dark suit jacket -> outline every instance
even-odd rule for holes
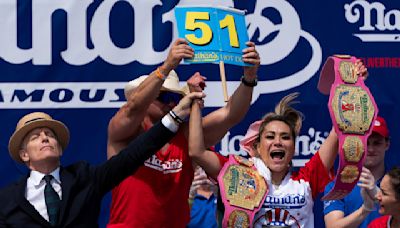
[[[144,161],[156,152],[175,135],[160,123],[158,123],[148,131],[138,137],[129,144],[127,148],[101,165],[94,167],[85,162],[79,162],[66,167],[61,167],[60,172],[62,195],[59,223],[57,227],[85,228],[98,227],[98,219],[100,211],[102,197],[109,191],[123,180],[134,172],[139,166],[143,165]],[[51,227],[49,223],[40,215],[25,197],[25,191],[28,175],[19,181],[0,190],[0,227],[36,228],[37,227]]]

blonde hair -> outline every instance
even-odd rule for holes
[[[300,102],[294,100],[298,97],[299,93],[295,92],[297,93],[292,93],[282,98],[279,103],[275,107],[274,112],[270,112],[264,115],[262,119],[262,123],[260,125],[258,136],[256,140],[253,145],[254,149],[260,141],[260,139],[266,125],[273,121],[281,121],[285,123],[289,126],[292,135],[293,141],[299,135],[302,124],[303,114],[297,110],[290,106]]]

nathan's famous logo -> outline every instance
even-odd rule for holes
[[[158,155],[152,155],[152,157],[146,160],[144,163],[145,166],[155,170],[163,172],[164,174],[171,173],[176,173],[181,171],[183,166],[182,161],[179,159],[172,159],[165,161],[160,160],[157,156]]]
[[[206,61],[213,61],[219,59],[218,56],[219,55],[215,52],[203,52],[199,53],[195,53],[194,60],[199,62]]]
[[[157,30],[164,29],[171,31],[172,37],[166,37],[161,39],[175,40],[177,36],[175,17],[173,11],[173,7],[166,5],[160,0],[118,0],[96,1],[92,0],[68,1],[58,1],[50,0],[32,1],[29,6],[23,5],[28,3],[11,0],[1,0],[0,13],[0,30],[5,31],[0,36],[0,59],[12,64],[22,64],[30,62],[34,65],[52,65],[54,57],[58,56],[67,64],[75,66],[84,66],[99,58],[109,64],[118,65],[125,65],[136,61],[144,65],[157,65],[165,59],[168,53],[168,46],[161,50],[150,41],[160,39],[153,26],[157,24]],[[282,75],[273,80],[259,80],[259,85],[254,92],[253,102],[262,94],[283,91],[300,85],[309,80],[318,70],[322,60],[322,50],[317,40],[309,33],[302,29],[299,16],[294,8],[288,1],[280,0],[271,0],[267,1],[257,1],[251,14],[247,14],[246,18],[249,36],[254,40],[261,41],[273,33],[277,34],[274,38],[266,43],[259,42],[257,49],[261,56],[261,65],[270,65],[281,61],[290,55],[301,38],[309,42],[312,55],[310,59],[303,68],[289,75]],[[113,10],[117,5],[135,13],[124,17],[133,23],[133,34],[121,34],[112,29],[115,26],[124,26],[123,24],[115,25]],[[220,82],[209,82],[205,92],[214,95],[206,98],[207,107],[219,107],[224,105],[223,94],[213,92],[220,91]],[[233,0],[180,0],[176,6],[205,4],[209,5],[234,6]],[[59,53],[55,53],[53,41],[58,42],[63,39],[56,39],[58,34],[65,34],[66,48]],[[263,10],[273,8],[279,15],[280,19],[278,23],[263,15]],[[32,31],[29,38],[26,33],[17,32],[18,24],[22,23],[21,18],[30,22],[27,26],[31,26],[27,31]],[[123,36],[131,36],[132,42],[122,47],[116,44],[115,37]],[[55,21],[53,14],[63,12],[66,21]],[[235,88],[241,83],[237,80],[228,82],[228,88]],[[67,31],[57,31],[64,26],[54,26],[53,22],[67,25]],[[22,17],[29,10],[31,18]],[[19,42],[24,39],[24,48]]]
[[[359,28],[360,33],[355,33],[354,36],[358,37],[364,42],[400,42],[400,11],[397,9],[387,9],[383,3],[379,2],[370,2],[363,0],[356,0],[344,5],[345,13],[345,17],[348,22],[353,23],[360,23],[362,24]]]
[[[125,84],[124,82],[83,82],[43,83],[0,83],[0,103],[2,108],[19,109],[42,108],[118,108],[126,102],[123,88]]]

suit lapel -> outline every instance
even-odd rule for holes
[[[70,206],[68,205],[72,187],[74,182],[74,178],[72,174],[71,174],[66,170],[61,167],[60,170],[60,175],[62,190],[62,198],[60,212],[60,218],[59,218],[62,223],[60,224],[67,224],[64,217],[66,216],[66,212]],[[67,215],[67,217],[71,217],[69,216]]]
[[[48,221],[45,220],[34,207],[25,197],[25,192],[28,175],[27,177],[21,179],[19,183],[17,184],[17,188],[16,201],[21,208],[31,217],[42,225],[46,227],[50,226],[49,225]]]

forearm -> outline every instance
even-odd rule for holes
[[[119,153],[118,155],[114,156],[96,169],[96,179],[100,189],[106,192],[115,186],[121,181],[131,174],[144,163],[145,160],[149,158],[164,146],[168,142],[170,141],[175,134],[161,123],[157,123],[151,128],[130,142],[128,146]]]
[[[251,104],[252,96],[254,87],[257,85],[257,76],[258,68],[260,64],[260,58],[255,48],[255,44],[251,42],[247,43],[248,48],[244,49],[242,57],[244,62],[249,64],[252,66],[247,66],[243,67],[243,77],[240,84],[238,88],[232,96],[231,100],[232,100],[231,114],[235,115],[236,113],[240,113],[239,114],[237,121],[241,121],[247,112]]]
[[[364,221],[369,214],[371,212],[364,209],[362,205],[361,207],[349,215],[341,218],[336,219],[333,221],[327,222],[326,220],[325,223],[327,228],[338,228],[357,227]]]
[[[118,111],[112,118],[109,123],[108,132],[109,138],[111,142],[116,142],[129,138],[136,132],[144,118],[147,110],[151,103],[155,100],[158,95],[162,85],[163,81],[155,75],[155,71],[153,71],[138,87],[135,91],[127,93],[127,101]]]
[[[228,119],[232,119],[233,123],[235,124],[242,120],[246,114],[251,104],[252,97],[254,85],[255,87],[257,83],[257,72],[259,61],[258,54],[256,59],[252,58],[245,60],[249,62],[246,62],[254,65],[251,67],[244,67],[243,75],[243,79],[239,86],[231,97],[227,104],[228,114]],[[255,53],[255,48],[254,51],[249,54],[244,54],[244,60]]]
[[[260,62],[260,57],[256,50],[254,42],[246,42],[247,47],[242,50],[242,58],[243,62],[249,64],[249,66],[243,66],[243,72],[244,78],[229,100],[226,106],[212,113],[205,118],[203,122],[203,126],[205,138],[205,146],[207,147],[215,144],[222,139],[222,137],[226,134],[228,130],[241,121],[244,117],[249,109],[252,98],[253,89],[256,84],[257,73]]]
[[[136,112],[144,112],[157,97],[164,81],[164,80],[157,76],[156,69],[150,73],[150,74],[133,92],[129,94],[127,98],[127,102],[121,109],[122,113],[129,117],[133,117]]]
[[[253,90],[254,87],[247,86],[242,83],[241,82],[239,86],[231,97],[226,107],[228,111],[227,110],[228,115],[227,119],[231,120],[231,124],[236,124],[240,122],[245,116],[250,107],[252,98]]]
[[[254,64],[257,66],[249,67],[244,67],[244,73],[243,77],[239,86],[231,97],[227,105],[228,113],[228,118],[233,120],[234,123],[237,123],[243,119],[247,112],[251,104],[252,96],[254,88],[257,83],[257,70],[259,62],[259,59],[256,60],[252,59],[249,63]]]
[[[205,150],[204,153],[203,153],[199,155],[195,155],[191,156],[193,162],[194,162],[202,168],[207,174],[207,175],[215,180],[217,180],[218,175],[222,167],[219,160],[217,154],[216,156],[216,152],[208,150]]]
[[[155,125],[146,132],[140,135],[127,146],[122,152],[127,154],[127,158],[130,157],[130,163],[135,166],[135,165],[140,166],[143,162],[154,154],[173,138],[175,133],[171,131],[162,124],[158,123]]]
[[[213,151],[206,150],[204,143],[204,139],[202,123],[201,110],[199,105],[195,100],[192,105],[189,122],[189,155],[195,163],[202,167],[207,174],[213,178],[216,178],[221,168],[219,164],[219,160],[216,155]]]
[[[319,152],[321,160],[325,167],[328,171],[332,168],[338,152],[338,138],[334,128],[332,128],[329,135],[320,147]]]
[[[224,137],[228,130],[240,122],[245,116],[250,106],[252,97],[253,87],[245,86],[242,82],[230,98],[226,106],[219,109],[215,111],[204,117],[203,124],[204,133],[205,141],[205,146],[208,147],[214,145],[220,141]]]
[[[202,125],[202,120],[201,111],[199,105],[195,100],[192,105],[189,122],[189,135],[188,140],[189,150],[189,154],[191,157],[195,156],[199,157],[203,155],[205,151],[204,140],[203,130]]]

